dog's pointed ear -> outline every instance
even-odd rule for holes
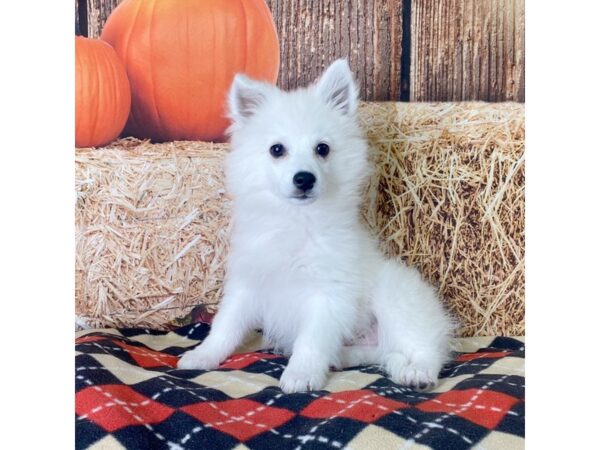
[[[319,96],[325,99],[328,104],[342,112],[343,114],[350,115],[355,113],[358,102],[358,91],[351,71],[348,63],[346,59],[338,59],[330,65],[321,77],[316,84],[316,89]]]
[[[251,117],[256,111],[266,100],[268,94],[272,87],[262,82],[254,80],[242,74],[236,74],[234,78],[228,96],[229,116],[235,123],[241,123]]]

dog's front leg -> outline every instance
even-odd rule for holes
[[[310,303],[306,307],[307,314],[300,328],[299,334],[294,343],[292,353],[289,362],[280,379],[280,388],[286,393],[291,393],[309,390],[319,390],[326,384],[329,367],[334,364],[343,342],[344,330],[348,327],[351,314],[348,310],[344,311],[343,303],[334,299],[317,296],[311,299]]]
[[[222,301],[218,312],[213,321],[209,335],[200,345],[184,354],[176,366],[181,369],[191,369],[210,370],[214,369],[231,354],[243,341],[246,334],[254,324],[256,315],[256,309],[244,289],[228,289]]]

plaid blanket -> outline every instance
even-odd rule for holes
[[[133,329],[85,330],[76,334],[76,449],[102,449],[115,448],[140,449],[256,449],[371,448],[460,449],[474,447],[484,449],[516,449],[524,447],[524,343],[522,339],[504,337],[456,339],[456,358],[442,370],[440,384],[432,391],[420,393],[394,383],[376,366],[361,366],[331,373],[328,385],[321,391],[286,395],[277,387],[279,378],[287,362],[286,358],[268,351],[261,350],[258,332],[248,344],[214,371],[176,370],[177,357],[203,339],[209,330],[208,324],[194,324],[168,332]]]

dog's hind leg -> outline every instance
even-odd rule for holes
[[[426,389],[435,386],[440,371],[450,354],[449,340],[452,334],[454,325],[439,299],[434,288],[423,280],[417,270],[392,261],[386,261],[381,264],[373,291],[373,310],[378,322],[378,340],[380,349],[381,363],[392,380],[397,383],[419,389]]]

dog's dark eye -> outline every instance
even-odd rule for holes
[[[316,147],[316,149],[315,150],[318,155],[322,157],[326,157],[329,153],[330,150],[328,145],[324,143],[319,143]]]
[[[270,147],[270,153],[274,158],[278,158],[284,155],[285,153],[285,149],[283,145],[279,144],[275,144]]]

